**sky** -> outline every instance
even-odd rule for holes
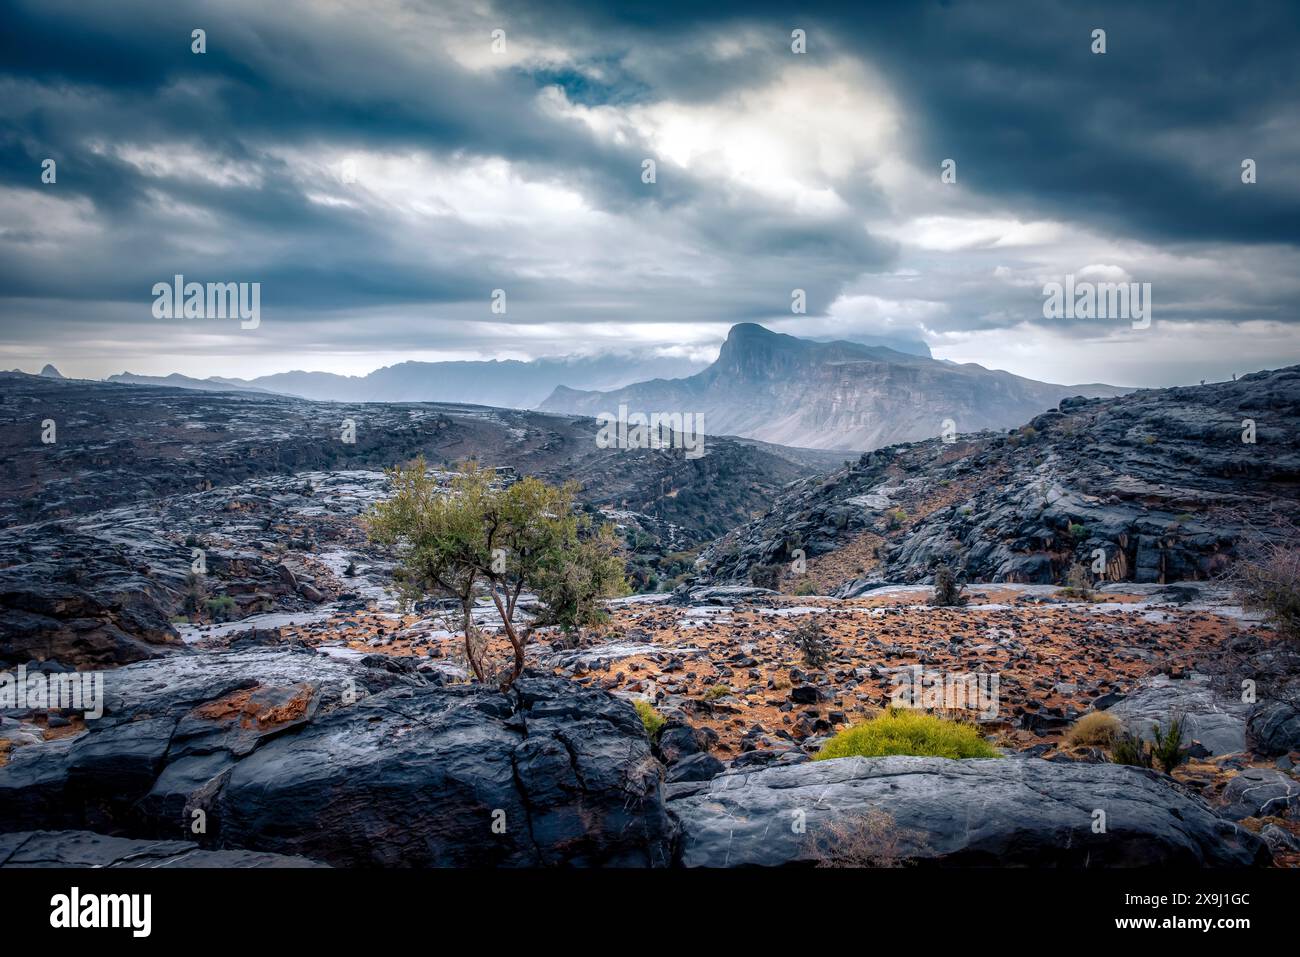
[[[887,3],[871,4],[349,0],[0,1],[0,368],[56,366],[66,375],[96,378],[119,372],[250,377],[294,368],[356,374],[408,359],[529,358],[609,352],[709,360],[737,321],[810,337],[910,336],[926,341],[935,356],[1055,382],[1155,386],[1197,382],[1300,362],[1300,6],[1293,3]],[[1044,318],[1045,286],[1066,280],[1150,283],[1151,323],[1142,329],[1124,318]],[[257,325],[216,317],[158,317],[154,284],[186,282],[261,284]],[[792,312],[793,290],[804,290],[806,312]]]

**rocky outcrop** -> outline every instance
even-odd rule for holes
[[[138,838],[186,837],[208,850],[237,848],[300,856],[340,866],[658,866],[670,863],[673,832],[661,796],[661,771],[633,707],[602,691],[583,689],[561,679],[524,677],[507,695],[482,685],[440,687],[394,659],[372,656],[348,662],[305,650],[253,649],[226,653],[178,656],[131,665],[106,674],[106,713],[83,734],[13,748],[0,772],[0,830],[87,829]]]
[[[1216,693],[1207,677],[1199,676],[1176,680],[1161,675],[1155,677],[1146,685],[1109,708],[1110,713],[1121,719],[1128,729],[1146,741],[1154,741],[1153,731],[1156,724],[1167,730],[1172,717],[1181,715],[1184,725],[1184,745],[1199,742],[1208,757],[1244,751],[1246,744],[1246,720],[1252,706]]]
[[[1300,709],[1287,702],[1268,702],[1260,705],[1251,712],[1248,722],[1246,736],[1251,749],[1260,754],[1271,757],[1300,750]]]
[[[669,806],[682,827],[681,860],[688,867],[776,866],[824,862],[838,854],[951,866],[1108,867],[1164,866],[1238,867],[1268,864],[1271,855],[1261,838],[1216,815],[1207,804],[1187,794],[1153,772],[1118,765],[1054,763],[1036,759],[966,760],[908,757],[836,759],[722,774],[701,791],[672,800]],[[889,818],[871,817],[871,811],[884,812]]]
[[[831,476],[805,480],[785,490],[763,517],[740,527],[701,553],[699,584],[745,581],[753,567],[774,564],[788,568],[800,550],[812,570],[815,559],[873,536],[853,563],[865,567],[834,582],[838,597],[850,597],[880,584],[931,581],[937,563],[952,562],[969,581],[1060,583],[1075,563],[1091,567],[1101,551],[1106,580],[1161,583],[1208,578],[1224,570],[1245,530],[1243,515],[1275,514],[1300,521],[1294,488],[1300,477],[1300,366],[1206,386],[1142,391],[1112,399],[1069,399],[1010,434],[963,434],[946,444],[938,439],[876,450]],[[1255,442],[1242,442],[1250,422]]]
[[[1300,781],[1276,769],[1248,767],[1238,772],[1228,783],[1223,796],[1226,805],[1222,813],[1231,820],[1241,820],[1249,817],[1294,816],[1300,809]]]
[[[161,606],[158,586],[127,567],[101,566],[92,583],[74,584],[48,576],[30,565],[0,570],[0,666],[5,668],[33,661],[54,661],[70,667],[103,667],[148,659],[180,646],[179,637]]]
[[[240,850],[203,850],[192,842],[137,840],[113,837],[86,831],[28,831],[0,835],[0,868],[186,868],[212,868],[231,869],[254,868],[317,868],[324,865],[304,858]]]

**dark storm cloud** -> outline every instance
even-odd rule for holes
[[[317,18],[205,6],[194,9],[130,3],[88,9],[81,4],[36,3],[16,6],[2,48],[13,93],[0,136],[0,183],[29,190],[44,156],[59,159],[58,196],[83,196],[114,226],[112,248],[79,251],[78,282],[70,286],[68,270],[10,246],[0,267],[13,295],[119,299],[139,296],[158,276],[179,272],[265,277],[288,302],[335,309],[382,300],[459,301],[508,283],[526,294],[529,283],[514,274],[507,249],[498,263],[458,264],[455,276],[444,276],[436,264],[405,262],[388,248],[386,227],[348,209],[321,207],[283,179],[279,163],[260,151],[265,146],[357,143],[372,151],[419,149],[473,163],[477,157],[504,156],[532,176],[560,178],[603,210],[633,214],[644,203],[669,209],[691,207],[707,186],[663,159],[656,189],[648,192],[638,178],[645,148],[609,145],[573,121],[538,115],[534,97],[544,85],[557,84],[585,103],[625,100],[643,90],[612,57],[590,63],[612,75],[611,83],[592,80],[573,70],[469,72],[444,57],[419,58],[394,48],[384,31],[358,34],[326,17]],[[261,175],[258,184],[214,184],[149,176],[111,154],[87,152],[93,142],[190,143],[211,159],[252,164]],[[861,228],[841,222],[821,236],[756,215],[762,228],[739,238],[738,254],[775,247],[788,235],[793,253],[842,256],[841,280],[861,264],[877,265],[882,259]],[[195,226],[165,219],[148,201],[160,191],[173,203],[207,210],[214,230],[246,237],[249,256],[203,253],[200,265],[175,246]],[[207,30],[208,53],[196,57],[188,47],[195,24]],[[274,234],[280,261],[264,262],[261,238]]]
[[[806,288],[812,313],[825,311],[854,281],[888,272],[907,252],[875,228],[877,218],[923,214],[856,167],[833,182],[840,208],[800,209],[661,156],[653,190],[640,181],[641,163],[652,151],[635,130],[612,135],[545,104],[548,87],[579,110],[731,106],[789,70],[847,59],[881,75],[900,111],[911,163],[934,181],[942,158],[956,158],[962,190],[945,198],[945,213],[1050,219],[1167,249],[1195,247],[1204,258],[1265,243],[1292,249],[1300,239],[1300,134],[1296,126],[1300,13],[1290,4],[881,3],[872,5],[648,2],[611,5],[506,0],[485,16],[444,3],[396,5],[29,2],[7,2],[0,40],[0,186],[25,213],[0,229],[0,330],[16,315],[4,301],[22,297],[24,318],[41,299],[115,303],[147,310],[151,284],[172,277],[260,281],[286,321],[306,324],[354,310],[412,305],[452,322],[727,322],[787,315],[791,288]],[[337,183],[313,183],[296,158],[349,152],[430,156],[446,168],[476,168],[499,157],[527,181],[575,193],[597,215],[655,227],[592,239],[590,248],[552,249],[556,268],[539,271],[532,232],[451,213],[412,233],[384,207],[321,200]],[[1034,288],[988,282],[997,259],[961,251],[935,261],[924,290],[884,277],[880,293],[949,304],[945,328],[984,329],[1010,324],[1042,303]],[[1294,320],[1294,296],[1273,249],[1247,291],[1231,292],[1218,274],[1180,288],[1173,317]],[[496,23],[516,42],[552,49],[507,67],[476,68],[437,47],[441,30],[464,34],[468,46],[483,50]],[[202,172],[157,169],[123,154],[122,146],[191,151],[203,160]],[[422,317],[409,331],[389,327],[387,343],[405,349],[427,338]],[[494,318],[482,306],[496,287],[508,287],[516,310]],[[1259,162],[1259,184],[1243,189],[1238,175],[1245,156]],[[808,30],[808,57],[790,58],[789,32]],[[40,162],[58,158],[58,187],[39,185]],[[1093,27],[1107,29],[1107,54],[1088,52]],[[606,266],[590,276],[566,267],[565,256]],[[207,54],[190,53],[190,30],[207,30]],[[538,212],[538,236],[564,214]]]
[[[540,28],[572,19],[592,30],[663,39],[739,30],[745,23],[767,23],[779,50],[794,27],[807,30],[810,56],[832,49],[861,57],[883,70],[915,121],[926,157],[935,169],[944,158],[957,158],[962,181],[989,195],[1005,197],[1021,207],[1156,239],[1300,243],[1300,5],[1274,2],[1071,3],[1060,1],[836,4],[644,2],[597,12],[578,2],[543,5],[552,13],[540,14],[532,0],[509,0],[505,6]],[[1240,162],[1255,158],[1261,171],[1257,190],[1241,190]],[[1107,30],[1107,53],[1091,53],[1092,29]],[[690,85],[690,71],[678,71],[672,83]],[[705,85],[715,94],[719,84],[712,76]]]

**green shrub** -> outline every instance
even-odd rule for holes
[[[649,702],[641,699],[634,699],[633,703],[636,711],[642,722],[647,734],[652,741],[656,741],[666,721],[654,708]]]
[[[1153,756],[1147,745],[1140,737],[1129,732],[1125,732],[1115,739],[1111,753],[1113,763],[1152,769],[1153,763]]]
[[[710,701],[732,694],[732,690],[728,685],[722,684],[718,684],[709,688],[704,694],[704,699]]]
[[[946,720],[924,712],[908,709],[891,709],[875,717],[854,725],[840,732],[824,745],[813,760],[820,760],[855,756],[872,757],[891,755],[933,756],[951,758],[998,758],[1000,753],[983,739],[975,725]]]
[[[1181,746],[1186,723],[1181,715],[1172,715],[1167,728],[1164,732],[1159,724],[1155,724],[1153,728],[1154,745],[1152,749],[1152,756],[1165,772],[1170,774],[1187,759],[1188,751]]]
[[[210,598],[205,601],[204,605],[210,616],[217,621],[229,620],[236,608],[235,600],[226,594],[215,598]]]
[[[799,583],[794,590],[794,596],[807,596],[816,595],[818,591],[817,587],[812,581],[804,580]]]

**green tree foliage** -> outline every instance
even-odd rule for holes
[[[387,471],[394,494],[369,512],[364,520],[372,540],[398,548],[399,564],[394,579],[404,599],[411,601],[433,594],[450,594],[459,600],[463,618],[466,658],[478,681],[499,680],[504,690],[523,672],[525,647],[537,627],[556,626],[568,633],[603,621],[602,599],[627,593],[625,565],[613,525],[594,526],[590,518],[575,511],[576,483],[555,487],[530,476],[504,487],[491,471],[470,463],[463,465],[448,485],[441,482],[420,457],[408,465]],[[488,639],[473,626],[472,609],[476,594],[488,594],[499,613],[512,652],[510,665],[497,671],[488,661]],[[533,619],[524,626],[518,620],[518,600],[525,589],[537,595],[540,604]]]

